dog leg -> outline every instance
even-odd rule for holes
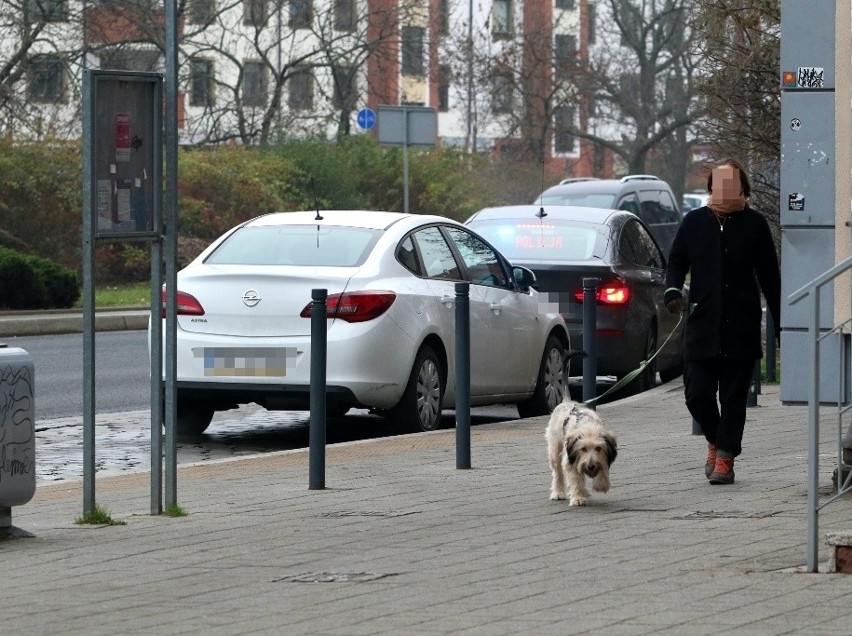
[[[568,484],[569,506],[585,506],[589,497],[589,493],[585,485],[585,478],[572,468],[568,470],[567,480]]]
[[[561,461],[560,453],[557,447],[557,450],[549,449],[549,462],[552,473],[552,481],[550,495],[551,500],[565,500],[565,488],[564,473]]]

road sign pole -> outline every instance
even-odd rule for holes
[[[403,140],[403,160],[404,182],[404,212],[409,214],[409,176],[408,153],[409,127],[409,112],[407,109],[403,109],[403,113],[404,123],[403,127],[404,131]]]

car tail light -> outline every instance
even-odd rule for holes
[[[396,294],[390,291],[360,291],[356,292],[329,295],[327,299],[327,314],[329,318],[338,318],[347,322],[363,322],[371,320],[385,313],[395,300]],[[311,317],[313,303],[309,303],[299,315],[306,318]]]
[[[204,315],[205,312],[199,301],[192,295],[178,290],[176,297],[176,315]],[[166,291],[164,287],[161,291],[161,317],[166,318]]]
[[[623,281],[615,280],[600,286],[597,290],[596,299],[598,304],[613,305],[622,305],[628,303],[631,295],[629,287]],[[584,293],[582,288],[576,288],[573,293],[576,300],[582,303],[584,298]]]

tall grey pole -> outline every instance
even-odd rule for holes
[[[470,323],[469,300],[469,282],[456,282],[455,287],[455,297],[456,307],[455,311],[456,327],[455,339],[456,357],[456,372],[455,376],[456,396],[456,469],[471,469],[470,412]]]
[[[408,154],[409,132],[409,111],[407,108],[403,108],[404,127],[403,150],[404,191],[404,212],[409,214],[409,173]]]
[[[583,361],[583,382],[582,391],[583,401],[587,402],[596,396],[597,370],[596,310],[598,278],[583,278],[582,284],[583,294],[583,348],[587,355]],[[596,403],[592,402],[589,406],[595,410]]]
[[[165,217],[166,304],[165,365],[166,374],[165,397],[165,501],[167,508],[177,504],[176,456],[177,452],[175,433],[176,409],[176,295],[177,213],[177,201],[178,127],[177,123],[178,87],[177,11],[176,0],[165,0],[166,43],[165,118],[165,170],[166,174],[164,199]]]
[[[310,380],[309,460],[309,489],[325,489],[326,405],[327,338],[327,289],[312,289]]]
[[[92,135],[83,135],[83,181],[82,185],[83,205],[82,233],[83,283],[83,402],[83,514],[86,515],[92,511],[95,505],[95,333],[94,324],[95,298],[93,278],[94,274],[94,237],[95,231],[92,211],[94,194],[92,181],[95,169],[95,150]],[[84,71],[83,122],[92,122],[96,87],[96,82],[88,71]]]
[[[474,11],[473,0],[469,0],[468,7],[468,16],[469,20],[468,29],[467,80],[467,135],[466,142],[470,153],[475,153],[475,145],[473,119],[473,25]]]

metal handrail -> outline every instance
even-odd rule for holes
[[[796,303],[807,297],[811,298],[812,305],[808,330],[810,347],[811,372],[808,393],[808,516],[807,523],[808,537],[806,553],[806,567],[809,572],[818,572],[818,547],[817,540],[818,528],[819,494],[818,488],[819,450],[819,384],[820,363],[819,356],[820,326],[820,288],[852,268],[852,257],[851,255],[787,297],[791,305]],[[839,496],[844,493],[849,484],[841,484],[841,472],[838,466],[837,483]],[[842,402],[843,393],[842,386],[837,399],[839,410]],[[841,351],[840,359],[842,368],[844,362],[844,355]],[[829,332],[834,331],[839,327],[835,326]],[[841,378],[846,376],[841,372]]]

